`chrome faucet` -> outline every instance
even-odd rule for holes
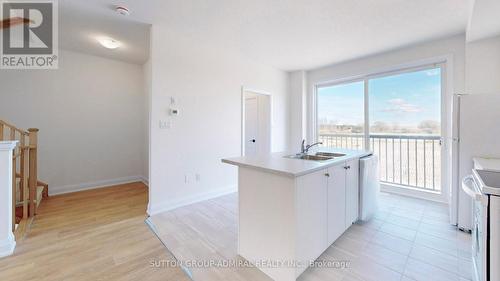
[[[302,142],[301,147],[301,154],[307,154],[310,148],[314,147],[312,146],[320,145],[323,143],[321,142],[317,142],[310,145],[306,145],[305,142],[305,138]]]

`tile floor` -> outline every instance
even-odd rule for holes
[[[373,220],[364,224],[356,224],[349,228],[319,259],[341,259],[345,258],[351,261],[351,266],[339,274],[338,280],[415,280],[422,281],[471,280],[472,266],[471,257],[471,235],[457,230],[448,224],[448,210],[446,205],[395,195],[383,193],[381,197],[380,209]],[[318,277],[324,269],[310,268],[298,279],[303,281],[308,280],[327,280]]]
[[[457,230],[448,224],[448,210],[446,205],[401,196],[382,193],[379,211],[372,220],[366,223],[353,225],[317,259],[324,261],[348,261],[348,266],[343,268],[327,267],[308,268],[297,280],[303,281],[337,280],[378,281],[403,280],[426,281],[471,280],[472,263],[470,257],[471,235]],[[176,258],[180,260],[196,259],[239,259],[236,253],[237,237],[237,195],[233,194],[181,208],[151,217],[150,221],[153,225],[158,236]],[[271,280],[256,269],[235,269],[229,270],[213,268],[207,269],[191,269],[192,278],[196,281],[215,280]]]

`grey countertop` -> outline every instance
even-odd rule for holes
[[[296,154],[293,152],[286,152],[272,153],[267,155],[247,156],[222,159],[222,162],[240,167],[251,168],[291,177],[297,177],[327,168],[336,165],[343,163],[345,161],[357,158],[361,158],[372,154],[372,151],[360,150],[350,150],[334,148],[319,148],[316,150],[309,153],[313,154],[318,151],[329,152],[337,152],[346,154],[346,156],[334,158],[335,159],[324,161],[315,161],[289,158],[285,158],[284,156]]]

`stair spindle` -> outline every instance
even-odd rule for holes
[[[34,216],[36,213],[36,206],[35,202],[36,198],[37,180],[37,135],[39,130],[35,128],[28,129],[29,135],[29,182],[29,213],[30,216]]]
[[[12,228],[17,239],[22,239],[26,233],[37,212],[37,208],[42,198],[48,198],[48,184],[38,180],[37,152],[38,140],[38,129],[32,128],[25,131],[18,128],[0,119],[0,141],[5,140],[19,140],[18,146],[13,151],[12,166],[12,176],[13,180],[12,185],[12,209],[12,213],[13,219]],[[22,202],[22,219],[19,214],[18,219],[21,219],[18,226],[16,228],[16,207],[18,202]],[[19,178],[19,185],[16,183]]]
[[[13,233],[15,231],[16,219],[16,214],[17,188],[16,169],[17,165],[16,160],[17,159],[16,154],[16,148],[14,148],[12,154],[13,152],[12,163],[12,214],[12,229]],[[16,132],[13,128],[10,128],[10,140],[15,140]]]

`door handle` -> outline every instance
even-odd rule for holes
[[[249,141],[255,143],[256,141],[257,140],[253,139]]]
[[[344,169],[347,169],[345,170],[352,168],[349,166],[345,166]]]
[[[327,177],[330,177],[330,174],[328,173],[323,174]]]
[[[462,180],[462,189],[464,192],[475,200],[480,202],[482,194],[478,192],[477,191],[475,187],[476,185],[472,176],[471,175],[464,177]]]

